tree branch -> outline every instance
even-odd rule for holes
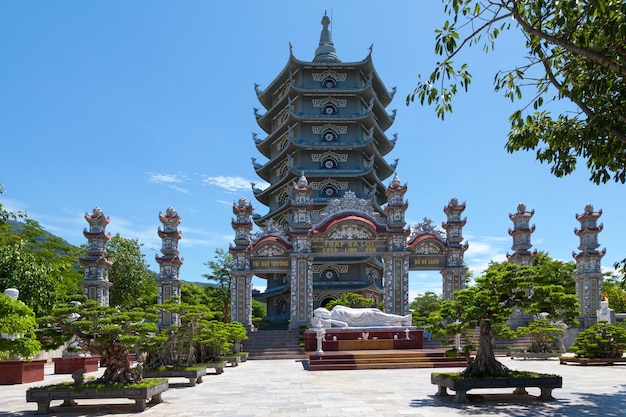
[[[526,22],[516,10],[509,9],[517,23],[521,26],[523,30],[532,35],[556,45],[560,46],[573,53],[586,58],[611,71],[622,76],[626,76],[626,66],[621,66],[617,65],[604,55],[595,52],[585,48],[580,47],[570,42],[560,39],[540,30],[537,29],[530,24]]]

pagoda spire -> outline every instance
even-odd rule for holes
[[[109,217],[105,216],[101,208],[95,207],[91,214],[87,213],[84,216],[89,225],[89,230],[84,229],[83,234],[88,239],[87,250],[87,256],[79,257],[79,261],[84,269],[84,278],[82,282],[85,294],[90,300],[94,300],[103,306],[109,306],[109,288],[113,285],[109,280],[108,275],[108,271],[112,264],[107,258],[106,244],[111,239],[111,235],[107,234],[105,230],[110,221]]]
[[[178,242],[182,237],[182,233],[178,230],[178,226],[182,221],[180,217],[174,208],[170,206],[167,209],[165,214],[159,212],[159,219],[163,226],[158,228],[158,235],[162,240],[161,256],[157,255],[154,258],[160,267],[160,271],[156,279],[158,288],[157,299],[157,304],[163,304],[174,297],[180,297],[182,282],[179,275],[180,267],[185,261],[179,255]],[[160,313],[158,324],[159,328],[168,327],[173,324],[180,325],[180,318],[178,314],[164,311]],[[179,304],[181,299],[175,299],[175,303]]]
[[[320,36],[320,40],[319,45],[315,52],[315,56],[312,62],[340,62],[337,56],[335,47],[332,41],[332,34],[329,28],[330,19],[325,12],[321,22],[323,26]]]

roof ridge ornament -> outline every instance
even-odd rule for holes
[[[320,37],[319,45],[315,52],[315,56],[312,62],[340,62],[337,56],[333,41],[332,40],[332,34],[329,28],[330,23],[330,19],[325,11],[324,15],[321,22],[323,28],[321,32]]]

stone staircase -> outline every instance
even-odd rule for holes
[[[419,368],[466,367],[467,363],[464,358],[447,358],[444,353],[445,349],[398,349],[394,350],[370,350],[348,351],[328,351],[319,356],[309,351],[308,371],[375,369],[396,369]]]
[[[249,352],[248,359],[252,360],[259,359],[269,360],[270,359],[305,359],[308,357],[298,348],[299,340],[299,330],[262,330],[248,333],[248,339],[243,344],[243,351]]]

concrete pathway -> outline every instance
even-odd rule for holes
[[[206,375],[203,383],[194,387],[170,389],[163,394],[163,403],[152,406],[142,413],[133,412],[130,400],[126,406],[113,405],[127,400],[98,401],[88,400],[78,401],[79,407],[70,411],[56,411],[50,416],[96,416],[101,415],[161,417],[222,416],[252,417],[269,416],[313,417],[334,416],[348,417],[357,416],[396,417],[401,416],[445,417],[450,416],[579,417],[601,416],[606,417],[626,417],[626,366],[603,367],[560,365],[557,360],[527,361],[500,358],[509,368],[556,374],[563,376],[563,388],[553,390],[554,401],[542,402],[523,397],[513,397],[500,390],[492,391],[476,390],[474,394],[482,394],[477,401],[467,405],[457,405],[449,400],[434,396],[437,387],[430,384],[431,369],[330,371],[309,372],[304,370],[302,364],[293,360],[250,360],[237,367],[227,367],[222,375]],[[48,364],[44,381],[28,384],[0,386],[0,416],[18,417],[35,415],[36,403],[26,403],[25,390],[30,387],[71,380],[70,375],[54,375],[52,366]],[[435,371],[455,371],[461,368],[443,368]],[[530,394],[537,395],[539,390],[529,388]],[[171,379],[171,383],[185,380]],[[53,408],[61,402],[52,402]],[[495,397],[488,393],[501,393]]]

